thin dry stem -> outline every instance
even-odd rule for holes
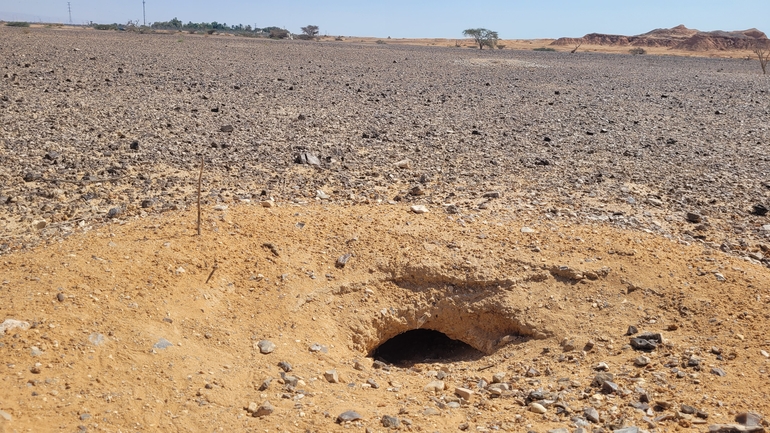
[[[204,163],[204,159],[205,158],[201,157],[201,161],[200,168],[198,183],[197,209],[197,232],[198,236],[201,236],[201,202],[202,182],[202,178]]]

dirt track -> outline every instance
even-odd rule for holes
[[[740,61],[376,46],[263,41],[230,38],[10,29],[0,27],[3,60],[1,144],[3,255],[0,259],[0,320],[15,319],[29,324],[0,336],[4,373],[0,378],[0,431],[232,431],[385,431],[383,416],[397,417],[401,429],[416,431],[536,431],[636,427],[651,431],[703,431],[747,411],[767,414],[770,276],[766,260],[770,219],[757,214],[755,205],[768,205],[768,82],[757,75],[757,66]],[[421,341],[406,343],[407,363],[377,369],[369,355],[388,339],[417,328],[436,330],[471,346],[453,354],[420,351]],[[194,201],[199,160],[205,158],[203,236],[196,237]],[[650,352],[634,350],[627,329],[633,324],[641,332],[661,333],[663,342]],[[338,425],[336,417],[351,409],[362,419]],[[252,418],[253,409],[267,401],[274,413]],[[265,339],[277,345],[273,353],[261,354],[258,344]],[[425,391],[425,387],[440,378],[446,390]],[[412,213],[412,205],[424,205],[430,213]],[[281,360],[292,365],[282,377]],[[345,267],[334,264],[349,253]]]

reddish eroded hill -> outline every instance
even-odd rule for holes
[[[694,29],[689,29],[682,24],[670,29],[656,29],[642,35],[632,36],[614,35],[594,33],[588,34],[581,38],[561,38],[554,41],[551,45],[575,45],[579,44],[624,46],[661,47],[691,51],[722,50],[733,50],[750,49],[758,43],[770,44],[770,41],[764,33],[756,29],[751,29],[740,31],[718,31],[704,32]]]

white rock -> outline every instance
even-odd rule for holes
[[[28,330],[30,327],[30,323],[13,319],[6,319],[0,326],[0,335],[4,334],[8,330],[14,329],[15,328],[19,328],[23,330]]]
[[[395,164],[397,168],[403,169],[407,169],[411,167],[411,162],[409,159],[405,159],[400,161],[399,161]]]
[[[217,211],[224,211],[228,209],[228,206],[226,205],[215,205],[213,209]]]
[[[274,200],[270,199],[271,200],[265,200],[260,202],[260,205],[263,207],[267,208],[271,208],[275,206]]]
[[[533,229],[526,226],[521,228],[521,233],[533,233],[536,231]]]
[[[415,213],[420,214],[428,213],[429,211],[427,207],[423,205],[413,205],[415,206],[411,206],[411,211]]]
[[[44,229],[47,225],[47,221],[43,220],[36,220],[32,222],[32,227],[38,230]]]
[[[548,411],[545,407],[538,403],[531,403],[530,406],[530,411],[534,413],[540,414],[544,414]]]
[[[325,200],[330,198],[330,196],[328,194],[321,190],[317,190],[316,197],[322,200]]]

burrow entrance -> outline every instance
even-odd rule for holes
[[[371,352],[370,356],[375,359],[398,366],[408,366],[419,363],[471,361],[482,358],[485,354],[462,341],[452,339],[444,333],[429,329],[414,329],[400,334],[386,341]]]
[[[357,286],[346,286],[338,292],[343,298],[333,298],[337,304],[359,305],[353,315],[343,314],[341,318],[349,330],[352,347],[374,358],[391,364],[442,363],[478,360],[511,343],[518,344],[534,339],[543,339],[554,335],[546,324],[553,322],[548,313],[533,308],[532,301],[527,298],[527,292],[514,288],[515,282],[509,281],[460,279],[447,276],[442,270],[421,268],[403,273],[385,281],[373,281]]]

